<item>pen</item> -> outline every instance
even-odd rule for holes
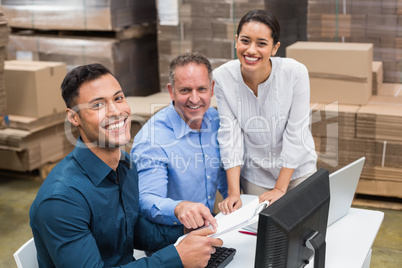
[[[257,233],[246,231],[239,230],[240,233],[250,235],[257,236]]]

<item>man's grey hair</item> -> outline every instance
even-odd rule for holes
[[[210,83],[212,86],[213,77],[211,64],[207,58],[201,54],[196,52],[189,52],[191,53],[186,53],[179,55],[173,59],[171,61],[169,67],[169,82],[174,90],[175,76],[175,71],[176,67],[183,66],[184,66],[190,63],[201,64],[205,65],[208,71],[209,79],[210,79]]]

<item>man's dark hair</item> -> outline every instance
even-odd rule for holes
[[[63,81],[61,85],[62,96],[66,104],[67,108],[71,109],[74,105],[74,100],[79,94],[79,89],[85,82],[89,82],[99,78],[104,75],[109,74],[113,75],[110,70],[98,63],[83,65],[75,68],[68,72]]]
[[[172,86],[174,89],[175,77],[175,71],[176,67],[180,66],[184,66],[190,63],[201,64],[205,65],[207,69],[211,84],[213,80],[212,69],[211,64],[207,58],[201,54],[196,52],[189,52],[191,53],[186,53],[179,55],[178,56],[171,60],[169,67],[169,82]]]
[[[274,14],[273,14],[267,10],[251,10],[246,14],[242,17],[238,25],[237,31],[237,35],[238,37],[240,33],[244,24],[250,22],[259,22],[264,24],[271,29],[273,41],[274,45],[275,45],[279,42],[280,34],[280,25],[277,19]]]

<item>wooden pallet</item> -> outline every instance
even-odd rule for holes
[[[379,177],[375,179],[367,179],[362,176],[359,181],[356,191],[356,193],[361,194],[373,196],[392,197],[398,198],[402,198],[402,183],[399,179],[394,181],[390,180],[383,180]]]
[[[156,24],[145,23],[143,24],[134,25],[112,31],[90,31],[68,30],[42,30],[19,28],[11,27],[11,33],[16,34],[28,35],[53,36],[67,37],[71,36],[78,37],[94,37],[111,38],[119,40],[126,40],[130,39],[139,38],[149,34],[156,34]]]
[[[361,207],[365,207],[382,209],[401,210],[402,210],[402,199],[398,198],[386,197],[370,195],[365,195],[357,194],[354,199],[352,205],[352,206]]]
[[[58,162],[53,162],[55,163],[47,163],[40,167],[40,168],[30,171],[23,172],[17,171],[0,169],[0,177],[5,178],[16,178],[20,179],[39,180],[44,180],[53,168]]]

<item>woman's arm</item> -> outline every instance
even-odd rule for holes
[[[228,197],[218,205],[222,213],[228,214],[241,207],[242,203],[240,197],[240,176],[241,166],[243,163],[243,157],[244,153],[243,148],[243,133],[237,117],[237,110],[240,109],[236,92],[237,83],[233,79],[227,71],[215,72],[214,71],[215,82],[214,91],[216,96],[218,107],[218,111],[220,118],[220,126],[217,138],[219,143],[221,159],[223,165],[226,171],[227,182],[228,186]],[[226,81],[225,86],[221,85],[220,81]]]
[[[264,193],[259,197],[260,202],[267,200],[273,203],[286,193],[289,184],[294,171],[302,162],[309,158],[309,156],[304,145],[306,131],[305,126],[309,118],[309,106],[310,92],[308,72],[305,66],[297,64],[295,67],[296,74],[293,83],[292,106],[287,121],[286,128],[283,134],[283,145],[281,154],[281,158],[284,159],[284,165],[281,169],[274,188],[270,191]]]
[[[268,201],[271,203],[270,204],[274,202],[284,195],[286,192],[290,182],[290,180],[294,171],[294,169],[293,169],[282,167],[276,182],[275,187],[271,190],[266,192],[259,196],[259,199],[260,203],[264,201]]]
[[[240,176],[241,166],[237,166],[226,170],[227,179],[228,185],[228,197],[224,200],[218,204],[220,211],[224,214],[228,214],[232,212],[241,207],[242,203],[241,199],[240,198]]]

